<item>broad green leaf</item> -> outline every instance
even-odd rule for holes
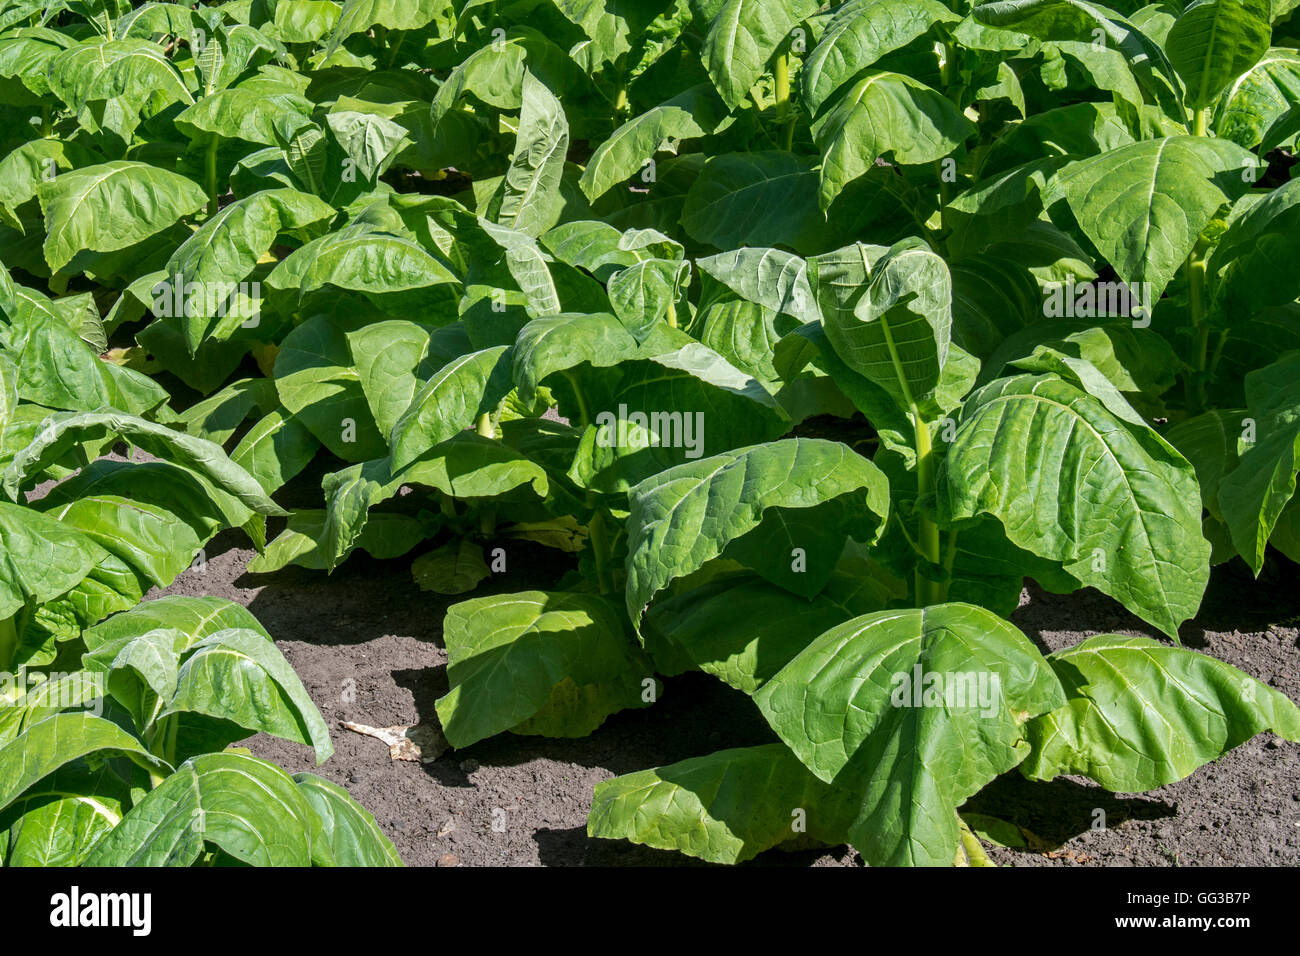
[[[166,266],[166,283],[181,291],[186,307],[184,314],[170,317],[184,330],[186,343],[192,355],[215,326],[228,338],[230,331],[218,315],[209,314],[207,303],[227,303],[236,285],[247,278],[260,258],[269,250],[280,234],[305,228],[333,217],[335,210],[317,197],[290,189],[269,189],[230,203],[209,219],[173,253]]]
[[[568,475],[581,486],[608,493],[623,492],[640,481],[680,462],[779,437],[789,431],[789,421],[766,388],[702,344],[694,343],[644,361],[622,361],[618,384],[609,394],[587,400],[592,418],[583,436]]]
[[[1210,106],[1228,85],[1251,69],[1268,50],[1271,38],[1271,0],[1201,0],[1188,6],[1170,30],[1165,46],[1169,58],[1185,84],[1185,100],[1188,107],[1197,110]]]
[[[874,64],[884,55],[906,46],[928,32],[938,23],[951,24],[960,19],[937,0],[849,0],[837,8],[816,45],[806,58],[800,80],[801,97],[810,116],[817,116],[825,102],[838,90]]]
[[[838,356],[851,369],[886,391],[902,409],[913,409],[934,395],[949,353],[952,321],[952,285],[946,263],[919,240],[904,240],[873,263],[861,262],[863,273],[871,275],[869,285],[859,290],[850,315],[843,307],[823,308],[825,331]],[[816,261],[819,291],[825,282],[833,284],[841,279],[838,270],[822,271],[824,262]],[[857,247],[861,253],[869,253],[868,247]]]
[[[237,139],[266,146],[278,146],[275,123],[292,114],[304,118],[311,114],[314,104],[299,94],[288,90],[272,91],[236,86],[220,90],[203,97],[176,117],[176,126],[195,140],[202,141],[213,135],[226,139]]]
[[[912,77],[892,72],[873,72],[862,77],[833,102],[813,126],[813,136],[823,156],[819,192],[821,207],[825,211],[848,185],[874,168],[877,160],[888,156],[901,165],[918,165],[938,161],[956,150],[974,131],[974,126],[946,96]]]
[[[306,801],[321,822],[328,847],[330,865],[349,867],[399,867],[404,865],[395,847],[378,826],[373,816],[352,798],[345,789],[318,776],[308,773],[297,773],[292,777]],[[320,850],[314,840],[312,848],[313,856]]]
[[[815,233],[825,231],[825,222],[817,207],[816,190],[817,175],[810,159],[779,150],[741,153],[727,153],[711,157],[687,195],[680,224],[695,241],[726,249],[744,245],[771,246],[782,244],[798,249],[812,241]]]
[[[590,41],[590,50],[584,55],[589,56],[593,72],[605,63],[614,61],[631,50],[633,41],[644,28],[669,5],[668,0],[554,0],[556,6],[565,17],[581,28]]]
[[[639,339],[644,340],[658,323],[675,309],[681,286],[690,279],[690,263],[668,259],[650,259],[624,269],[610,278],[608,289],[611,305],[622,323]]]
[[[191,646],[177,676],[177,690],[160,717],[189,712],[228,721],[253,733],[264,732],[313,747],[318,765],[334,753],[327,726],[296,674],[273,643],[254,630],[221,630]]]
[[[33,606],[55,599],[77,585],[106,554],[100,547],[79,531],[45,515],[23,506],[0,502],[0,608],[0,621],[9,618],[26,606]]]
[[[446,737],[456,747],[464,747],[532,720],[548,720],[547,736],[586,736],[617,710],[647,705],[642,696],[642,681],[650,676],[649,667],[625,632],[625,626],[616,606],[598,595],[535,591],[473,599],[453,606],[446,615],[443,631],[448,653],[449,693],[437,702],[437,712]]]
[[[1059,706],[1065,701],[1058,680],[1035,647],[1019,630],[982,608],[956,603],[927,608],[876,612],[847,622],[824,633],[753,696],[756,703],[786,745],[822,780],[850,790],[862,801],[848,834],[870,865],[952,865],[959,845],[956,809],[998,775],[1019,764],[1030,752],[1024,737],[1023,721]]]
[[[305,509],[294,512],[283,531],[268,545],[265,553],[254,557],[247,566],[249,573],[266,573],[278,570],[290,564],[315,570],[328,570],[329,566],[321,547],[328,514],[325,509]],[[386,513],[371,516],[353,546],[382,560],[403,556],[428,536],[431,530],[429,523],[416,517]]]
[[[743,248],[696,260],[699,270],[722,283],[743,298],[776,312],[783,312],[803,322],[819,320],[821,316],[809,282],[809,266],[804,259],[779,249],[763,248]]]
[[[70,713],[55,714],[29,726],[15,739],[0,747],[0,810],[8,807],[27,790],[60,768],[81,758],[96,755],[126,757],[139,766],[152,771],[169,769],[166,763],[147,751],[142,742],[109,720],[86,713]]]
[[[223,527],[242,524],[248,517],[241,509],[228,516],[209,486],[193,473],[165,462],[130,463],[100,459],[54,489],[36,504],[41,511],[80,531],[157,586],[167,587],[188,567],[199,549]]]
[[[327,316],[317,316],[298,326],[284,340],[276,358],[275,379],[278,395],[286,410],[334,454],[349,461],[367,460],[385,454],[386,445],[374,422],[349,347],[344,326]]]
[[[277,408],[253,425],[231,453],[231,460],[249,472],[269,495],[277,490],[298,473],[311,461],[320,447],[320,443],[306,426],[284,408]]]
[[[987,513],[999,519],[1013,545],[1060,564],[1071,577],[1107,593],[1172,637],[1181,623],[1195,614],[1208,580],[1209,545],[1202,536],[1200,496],[1192,466],[1152,430],[1116,416],[1100,401],[1056,375],[1018,375],[990,383],[968,399],[938,478],[940,518],[958,521]]]
[[[510,377],[513,356],[510,347],[499,346],[469,354],[453,360],[434,374],[423,386],[393,426],[390,442],[392,467],[396,471],[407,466],[433,447],[474,425],[477,416],[494,412],[513,386]]]
[[[554,225],[559,213],[556,203],[569,142],[569,130],[562,105],[546,85],[529,71],[524,71],[522,105],[514,154],[498,192],[489,205],[488,216],[498,223],[530,236],[537,237]]]
[[[96,845],[86,864],[92,866],[189,866],[195,862],[209,842],[245,864],[267,866],[309,866],[312,860],[312,834],[321,824],[292,778],[273,765],[249,756],[233,753],[213,753],[191,759],[135,805],[118,826]]]
[[[736,109],[749,95],[750,89],[763,73],[772,57],[798,22],[815,12],[817,5],[813,0],[782,0],[778,2],[759,0],[724,0],[703,41],[701,58],[716,88],[729,108]]]
[[[1300,712],[1285,695],[1225,663],[1188,649],[1170,647],[1149,638],[1099,635],[1047,657],[1065,689],[1066,704],[1029,722],[1025,730],[1033,751],[1020,768],[1027,778],[1046,781],[1062,774],[1084,775],[1113,792],[1139,793],[1177,781],[1259,733],[1268,729],[1291,741],[1300,740]]]
[[[55,273],[66,268],[84,251],[111,252],[124,249],[159,232],[200,209],[207,201],[202,189],[184,176],[140,162],[117,160],[69,171],[42,185],[39,194],[47,232],[43,248],[46,261]]]
[[[470,592],[491,575],[491,570],[484,560],[482,547],[467,539],[463,538],[442,546],[417,558],[412,564],[411,572],[416,584],[423,590],[445,595],[458,595]]]
[[[247,608],[225,599],[211,596],[198,597],[170,595],[140,604],[125,613],[116,615],[85,631],[82,636],[93,655],[103,647],[109,663],[119,650],[132,640],[153,630],[164,629],[182,632],[196,642],[224,630],[234,629],[255,631],[269,642],[270,637]]]
[[[1083,231],[1126,283],[1149,283],[1151,301],[1158,300],[1221,205],[1246,189],[1245,173],[1257,166],[1254,157],[1227,141],[1200,137],[1172,137],[1135,143],[1071,165],[1057,177],[1065,199]]]
[[[621,126],[606,140],[599,145],[588,161],[580,180],[580,187],[588,199],[594,201],[618,184],[641,172],[665,142],[675,143],[708,135],[716,129],[725,112],[710,84],[698,84],[653,108],[640,112]]]
[[[1262,568],[1266,546],[1284,508],[1295,494],[1297,472],[1300,468],[1300,350],[1287,353],[1273,364],[1249,374],[1246,379],[1247,414],[1254,423],[1254,443],[1245,445],[1236,468],[1223,476],[1218,487],[1218,505],[1238,552],[1258,576]]]
[[[762,536],[771,532],[762,528],[768,510],[779,509],[773,520],[791,511],[813,508],[848,494],[862,495],[862,508],[852,511],[853,524],[843,529],[861,541],[873,541],[889,512],[888,482],[876,466],[837,443],[816,439],[790,439],[742,449],[674,467],[640,483],[630,493],[626,602],[629,615],[638,625],[651,598],[675,579],[694,572],[706,562],[721,555],[732,542],[758,529]]]
[[[325,526],[321,533],[321,550],[328,568],[335,568],[358,542],[366,526],[369,508],[397,494],[404,484],[422,484],[456,498],[494,497],[529,484],[538,496],[546,496],[549,480],[542,467],[501,442],[471,433],[458,435],[431,450],[407,468],[393,473],[386,458],[358,464],[326,476],[322,482],[328,507]]]
[[[811,774],[783,744],[774,744],[726,750],[664,766],[619,776],[596,785],[588,823],[588,836],[609,839],[624,839],[659,849],[675,850],[713,863],[741,863],[772,847],[805,836],[831,845],[845,841],[856,810],[853,793],[826,785]]]
[[[376,112],[364,110],[339,108],[347,101],[340,99],[325,117],[326,124],[355,168],[366,181],[372,181],[386,171],[402,150],[412,144],[404,126]]]
[[[16,455],[4,477],[4,489],[12,498],[28,476],[37,474],[68,451],[74,444],[113,435],[120,436],[154,456],[195,472],[218,490],[234,498],[255,514],[278,517],[285,514],[266,494],[253,477],[229,459],[219,446],[158,424],[113,411],[59,413],[48,417],[35,440]]]
[[[664,639],[685,654],[696,667],[747,694],[753,694],[822,633],[849,618],[882,609],[887,598],[867,576],[838,572],[827,587],[810,600],[787,591],[755,575],[745,574],[720,579],[656,603],[646,616],[643,628],[648,646]]]
[[[1272,191],[1231,218],[1227,229],[1212,253],[1206,269],[1212,284],[1212,305],[1228,325],[1239,326],[1243,317],[1253,318],[1268,307],[1290,304],[1300,297],[1300,274],[1290,266],[1294,260],[1296,231],[1300,222],[1300,180],[1293,180]]]
[[[453,328],[445,327],[445,333],[408,320],[389,320],[365,324],[359,329],[347,333],[348,344],[364,393],[381,435],[390,436],[394,426],[410,405],[424,383],[448,362],[460,356],[458,350],[449,356],[442,346],[442,340],[452,338]]]
[[[1220,97],[1214,107],[1213,128],[1217,134],[1246,148],[1253,148],[1274,122],[1300,103],[1300,50],[1274,47],[1270,49],[1247,73],[1237,79]]]

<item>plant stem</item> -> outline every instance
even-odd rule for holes
[[[996,866],[987,855],[981,843],[964,820],[958,815],[958,819],[961,837],[961,847],[964,851],[969,866],[986,867]]]
[[[0,670],[10,670],[18,645],[18,633],[16,623],[16,615],[10,617],[0,621]]]
[[[1195,111],[1193,119],[1193,135],[1201,137],[1209,136],[1209,126],[1210,112],[1208,107]]]
[[[791,106],[790,98],[791,94],[788,51],[783,51],[776,57],[773,68],[775,103],[778,123],[782,126],[780,141],[783,149],[789,152],[792,148],[795,124],[795,116]]]
[[[610,545],[606,532],[604,511],[593,494],[588,493],[588,504],[595,509],[588,526],[589,536],[597,574],[597,580],[601,593],[608,593],[612,591],[612,583],[609,569]]]
[[[476,420],[475,426],[478,435],[487,438],[494,438],[495,434],[490,413],[485,412],[479,415]]]
[[[215,216],[219,209],[217,190],[217,159],[219,139],[214,133],[208,143],[205,158],[205,167],[208,202],[207,212],[209,217]]]
[[[675,298],[670,298],[667,308],[666,320],[669,326],[676,329],[678,325]]]
[[[917,544],[920,557],[936,568],[942,560],[939,528],[921,509],[921,501],[933,495],[935,478],[932,444],[928,426],[916,405],[912,404],[911,412],[915,433],[917,483],[918,487],[917,504],[917,517],[918,523]],[[918,570],[916,574],[916,596],[918,604],[923,607],[943,602],[943,596],[940,584],[929,579]]]
[[[1189,312],[1193,329],[1192,370],[1186,382],[1186,401],[1189,414],[1198,414],[1204,407],[1209,337],[1210,329],[1204,314],[1205,278],[1206,264],[1197,247],[1189,256],[1184,265],[1184,269],[1188,287]]]

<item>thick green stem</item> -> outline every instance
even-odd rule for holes
[[[621,78],[616,89],[616,94],[614,102],[614,111],[620,114],[626,111],[629,106],[629,101],[626,86],[624,81]]]
[[[15,615],[0,621],[0,670],[8,671],[11,667],[18,645],[18,633]]]
[[[610,545],[605,526],[605,517],[603,509],[593,495],[588,494],[588,504],[595,508],[588,526],[589,538],[597,573],[597,580],[601,593],[610,593],[613,589],[609,567],[610,557]]]
[[[205,157],[205,169],[208,200],[207,212],[209,217],[215,216],[219,209],[217,189],[217,163],[219,138],[214,134],[210,139],[207,146]]]
[[[788,52],[784,51],[775,59],[773,69],[775,104],[777,119],[781,126],[781,135],[780,142],[783,149],[787,151],[792,150],[795,125],[795,117],[791,102],[791,90]]]
[[[475,425],[477,434],[486,438],[494,438],[495,434],[490,413],[481,413],[477,418]]]
[[[928,424],[914,403],[911,412],[916,437],[915,444],[917,455],[916,468],[918,488],[917,507],[917,519],[918,523],[916,543],[920,556],[934,568],[938,567],[942,559],[939,527],[923,511],[921,502],[933,497],[935,489],[934,455]],[[943,602],[942,585],[923,574],[918,570],[916,574],[916,602],[923,607]]]
[[[668,325],[673,328],[677,328],[678,323],[677,319],[676,302],[674,297],[669,300],[667,308],[666,320]]]
[[[1209,108],[1206,108],[1195,111],[1193,119],[1193,135],[1203,137],[1208,136],[1209,132],[1209,128],[1210,112]]]
[[[958,819],[961,837],[961,846],[969,866],[992,867],[996,865],[987,855],[981,843],[963,819],[958,814]]]
[[[1190,357],[1192,369],[1186,381],[1186,403],[1189,414],[1198,414],[1204,409],[1208,363],[1208,347],[1210,328],[1205,318],[1206,263],[1198,246],[1189,256],[1184,265],[1184,269],[1188,290],[1188,303],[1193,332],[1193,339]]]

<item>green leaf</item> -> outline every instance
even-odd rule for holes
[[[699,270],[722,283],[741,297],[776,312],[782,312],[804,322],[820,320],[821,316],[809,280],[809,265],[804,259],[779,249],[763,248],[743,248],[696,260]]]
[[[623,839],[660,849],[675,850],[713,863],[739,864],[774,846],[805,836],[830,845],[844,841],[855,810],[853,793],[826,785],[808,772],[783,744],[732,749],[606,780],[596,785],[588,823],[588,837]]]
[[[734,110],[749,96],[750,89],[763,73],[772,57],[796,24],[814,12],[817,5],[811,0],[724,0],[703,41],[701,58],[712,81],[727,106]]]
[[[462,538],[422,555],[413,562],[411,571],[416,584],[423,590],[445,595],[458,595],[470,592],[480,583],[490,577],[492,573],[483,557],[482,547],[467,539]]]
[[[1191,650],[1171,647],[1150,639],[1107,634],[1097,636],[1047,657],[1065,689],[1066,704],[1029,722],[1025,730],[1033,751],[1020,769],[1031,780],[1049,780],[1061,774],[1082,774],[1113,792],[1141,793],[1179,780],[1264,730],[1271,730],[1288,740],[1300,741],[1300,712],[1286,696],[1227,664]]]
[[[152,455],[195,472],[217,489],[233,497],[255,514],[280,517],[286,513],[268,497],[254,478],[228,458],[218,445],[157,424],[113,411],[57,413],[48,418],[34,441],[16,455],[5,475],[3,488],[13,498],[27,476],[36,474],[61,457],[75,444],[114,435],[126,439]]]
[[[854,619],[823,634],[753,696],[756,704],[788,747],[822,780],[853,791],[861,802],[848,834],[870,865],[952,865],[960,841],[956,809],[993,778],[1020,763],[1030,751],[1024,739],[1023,721],[1061,705],[1064,699],[1057,678],[1032,643],[1018,629],[985,610],[966,604],[946,604],[928,608],[878,612]]]
[[[1270,45],[1272,6],[1271,0],[1203,0],[1190,5],[1175,22],[1168,35],[1165,48],[1173,65],[1184,82],[1186,105],[1196,111],[1209,106],[1230,83],[1251,69],[1267,51]]]
[[[1228,139],[1246,148],[1253,148],[1275,121],[1300,103],[1300,50],[1273,47],[1244,75],[1236,80],[1214,105],[1213,127],[1218,136]]]
[[[816,205],[816,177],[811,159],[782,151],[741,152],[711,156],[687,195],[680,224],[695,241],[726,249],[744,245],[771,246],[782,244],[798,249],[812,241],[816,232],[825,231],[825,222]]]
[[[167,263],[162,295],[164,303],[168,294],[185,303],[184,314],[167,316],[184,330],[186,344],[192,356],[209,333],[226,339],[234,329],[219,312],[215,315],[205,306],[209,303],[227,303],[236,284],[248,278],[258,261],[283,233],[300,230],[333,217],[336,211],[320,199],[293,189],[268,189],[226,205],[177,248]],[[155,303],[160,299],[159,290],[154,289]],[[167,314],[155,308],[155,314]]]
[[[139,740],[109,720],[86,713],[60,713],[32,724],[14,739],[0,747],[0,809],[7,808],[27,790],[60,768],[81,758],[96,755],[126,757],[139,766],[152,771],[169,769],[165,762],[151,754]]]
[[[906,46],[927,33],[938,23],[951,24],[961,19],[936,0],[850,0],[836,8],[819,41],[806,58],[800,80],[801,97],[810,116],[816,117],[824,104],[831,96],[886,54]]]
[[[1220,241],[1211,254],[1207,269],[1212,291],[1212,308],[1228,325],[1241,325],[1241,317],[1254,317],[1267,308],[1292,303],[1300,294],[1300,276],[1289,265],[1294,260],[1296,231],[1300,223],[1300,180],[1291,180],[1232,216]]]
[[[1219,509],[1229,529],[1235,547],[1257,576],[1261,572],[1267,543],[1285,507],[1295,494],[1297,473],[1300,465],[1300,351],[1291,351],[1271,365],[1246,375],[1246,389],[1249,419],[1254,421],[1255,443],[1246,445],[1240,456],[1239,465],[1221,478],[1218,490]]]
[[[597,595],[537,591],[469,600],[450,607],[444,622],[450,692],[435,704],[446,738],[456,747],[463,747],[535,719],[548,719],[547,736],[586,736],[617,710],[644,706],[641,681],[650,676],[650,669],[627,636],[617,607]]]
[[[349,462],[378,458],[386,452],[386,443],[377,429],[352,357],[344,325],[321,314],[296,327],[285,339],[276,357],[275,380],[278,395],[286,410],[332,453]]]
[[[254,424],[231,453],[231,460],[249,472],[269,495],[277,490],[298,473],[311,461],[320,447],[320,443],[306,426],[296,417],[279,407]]]
[[[228,721],[253,733],[264,732],[313,747],[318,765],[334,753],[327,726],[296,674],[273,643],[254,630],[221,630],[191,646],[178,675],[176,691],[159,718],[186,712]]]
[[[265,866],[309,866],[312,860],[312,837],[322,824],[291,777],[273,765],[249,756],[232,753],[213,753],[191,759],[135,805],[118,826],[97,844],[86,862],[90,866],[189,866],[195,862],[208,842],[246,864]]]
[[[89,538],[77,530],[27,507],[0,502],[0,602],[0,621],[7,619],[26,606],[34,606],[53,600],[73,588],[106,556],[104,551]]]
[[[198,597],[170,595],[140,604],[123,614],[119,614],[88,629],[82,635],[87,647],[93,656],[103,647],[109,664],[120,649],[137,637],[159,629],[175,630],[185,634],[195,643],[223,630],[234,629],[255,631],[268,641],[272,640],[249,610],[229,600],[211,596]]]
[[[857,289],[851,315],[846,309],[847,303],[823,309],[826,334],[839,357],[851,369],[886,391],[902,409],[910,409],[933,397],[949,354],[952,320],[952,285],[946,263],[920,240],[911,239],[898,244],[871,264],[869,247],[860,247],[862,274],[871,276],[869,284]],[[814,262],[819,297],[824,283],[840,282],[842,274],[833,263]],[[823,273],[823,265],[833,266]]]
[[[621,126],[596,148],[587,163],[579,183],[584,195],[593,202],[615,186],[643,170],[646,161],[652,159],[664,142],[677,143],[712,133],[726,113],[711,85],[704,83],[693,86],[651,109],[638,113]]]
[[[1150,428],[1116,416],[1103,403],[1056,375],[1018,375],[988,384],[966,401],[958,428],[938,478],[939,513],[946,522],[990,513],[1000,521],[1013,545],[1060,564],[1073,577],[1108,594],[1172,637],[1182,622],[1195,614],[1208,580],[1209,543],[1202,537],[1200,496],[1192,466]]]
[[[1057,178],[1067,203],[1082,229],[1126,283],[1149,283],[1151,301],[1158,300],[1221,205],[1247,188],[1244,174],[1257,166],[1253,156],[1225,140],[1179,136],[1134,143],[1068,166]]]
[[[510,378],[513,356],[509,347],[500,346],[467,354],[453,360],[433,375],[423,386],[392,428],[390,458],[394,471],[404,468],[430,449],[473,425],[478,416],[493,412],[513,387]]]
[[[873,72],[858,79],[813,125],[813,136],[823,156],[819,190],[821,209],[826,210],[847,185],[873,169],[877,160],[888,155],[901,165],[918,165],[937,161],[948,155],[974,133],[975,127],[947,97],[908,75],[890,72]]]
[[[395,847],[377,825],[373,816],[359,804],[341,787],[311,773],[298,773],[292,777],[299,790],[321,822],[331,865],[350,867],[399,867],[404,865]],[[318,853],[318,846],[313,842],[313,854]]]
[[[59,273],[85,251],[110,252],[124,249],[159,232],[203,207],[207,199],[202,189],[184,176],[139,162],[118,160],[69,171],[42,185],[39,194],[47,233],[42,250],[51,270]]]
[[[556,203],[569,142],[568,124],[560,101],[543,82],[525,69],[523,81],[522,107],[513,157],[500,187],[489,206],[488,214],[494,221],[529,236],[537,237],[555,224],[560,211]]]
[[[742,574],[717,580],[656,603],[648,613],[643,627],[648,647],[655,641],[668,641],[701,670],[747,694],[753,694],[822,633],[849,618],[882,609],[887,599],[877,584],[861,573],[838,572],[824,590],[810,599],[793,594],[756,575]]]
[[[671,468],[638,484],[631,492],[626,597],[628,614],[637,625],[652,597],[677,578],[690,574],[723,552],[731,542],[761,528],[769,509],[781,509],[771,517],[776,521],[788,510],[813,508],[848,494],[863,495],[862,508],[852,510],[853,524],[843,529],[859,540],[870,542],[879,532],[889,510],[888,482],[877,467],[840,444],[816,439],[790,439],[742,449]]]

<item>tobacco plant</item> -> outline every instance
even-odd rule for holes
[[[1015,768],[1036,781],[1070,772],[1125,793],[1172,783],[1262,730],[1300,738],[1300,714],[1282,694],[1178,643],[1179,627],[1197,613],[1213,564],[1240,557],[1260,575],[1268,548],[1300,558],[1296,496],[1300,344],[1292,167],[1300,122],[1300,23],[1293,0],[1093,4],[1084,0],[846,0],[633,0],[608,6],[575,0],[244,0],[216,5],[0,2],[0,260],[4,260],[1,454],[9,497],[49,476],[68,480],[32,506],[88,532],[100,492],[180,515],[141,557],[116,526],[99,542],[135,579],[99,615],[125,609],[184,568],[218,527],[243,526],[261,548],[274,494],[318,457],[326,466],[320,506],[292,512],[249,569],[335,568],[357,548],[384,559],[410,554],[421,585],[454,594],[510,570],[515,541],[539,542],[573,557],[560,588],[464,600],[444,620],[450,692],[436,707],[447,740],[461,748],[503,731],[568,736],[591,733],[613,712],[654,704],[664,677],[701,669],[751,697],[773,730],[772,742],[619,777],[597,786],[589,831],[732,863],[785,841],[852,842],[871,865],[987,861],[962,805],[995,776]],[[1027,578],[1061,594],[1091,587],[1111,596],[1169,640],[1100,635],[1046,657],[1009,622]],[[48,593],[16,605],[8,645],[53,650],[94,624],[77,602]],[[96,459],[120,435],[161,459],[133,465]],[[945,696],[943,681],[970,677],[977,703]]]

